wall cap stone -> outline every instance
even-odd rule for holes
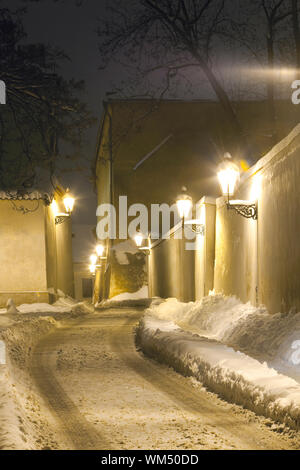
[[[291,144],[293,140],[300,136],[300,124],[297,124],[289,134],[275,145],[267,154],[262,157],[242,176],[241,181],[242,185],[246,180],[250,178],[256,173],[261,170],[266,166],[271,163],[272,159],[274,158],[282,151]]]
[[[216,197],[207,196],[203,196],[200,200],[196,202],[196,205],[209,204],[217,205],[216,204]]]

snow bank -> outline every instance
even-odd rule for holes
[[[149,307],[152,301],[152,299],[148,297],[148,286],[144,286],[137,291],[133,293],[123,293],[102,302],[98,304],[96,304],[96,308],[103,308],[108,309],[106,308],[127,307]]]
[[[128,253],[133,254],[139,253],[139,250],[134,242],[130,239],[127,240],[119,243],[113,246],[112,251],[115,253],[118,263],[122,265],[126,265],[130,264],[129,260],[127,255]]]
[[[213,339],[202,337],[197,334],[184,331],[171,321],[147,315],[141,321],[136,332],[137,345],[148,355],[171,366],[177,371],[186,375],[193,376],[200,381],[209,389],[229,401],[243,406],[257,413],[284,423],[295,429],[300,429],[300,385],[293,379],[280,374],[275,370],[244,354],[222,344]],[[165,316],[166,304],[161,304],[158,308],[160,316]],[[188,311],[186,306],[180,306],[186,317]],[[172,309],[176,317],[177,313]]]
[[[244,304],[234,297],[226,297],[222,295],[211,295],[197,302],[183,303],[179,302],[175,299],[169,299],[159,305],[151,305],[147,312],[157,318],[172,321],[183,329],[211,338],[216,339],[235,349],[243,352],[261,361],[267,361],[269,365],[294,377],[300,379],[300,313],[278,314],[270,315],[264,307],[254,308],[250,303]]]
[[[39,303],[23,304],[17,307],[18,312],[16,313],[21,313],[25,314],[30,313],[70,313],[72,309],[76,304],[76,301],[66,298],[60,298],[58,301],[51,305],[47,303]],[[0,314],[6,314],[8,313],[6,308],[2,308],[4,309],[0,309]]]
[[[113,297],[109,300],[115,301],[132,300],[148,298],[148,286],[143,286],[137,291],[133,293],[127,293],[129,292],[119,294],[119,295]]]
[[[34,393],[31,386],[29,388],[26,378],[26,372],[31,354],[36,344],[42,337],[56,328],[59,324],[53,318],[47,317],[42,317],[38,318],[22,320],[5,329],[0,330],[0,337],[5,344],[6,354],[6,365],[0,365],[0,387],[1,391],[0,414],[0,420],[1,424],[0,433],[0,449],[35,449],[35,433],[34,418],[32,418],[32,410],[28,409],[27,401],[29,394],[33,408],[35,403]]]

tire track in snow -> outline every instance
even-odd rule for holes
[[[174,377],[165,374],[165,369],[159,364],[138,353],[135,348],[133,327],[137,322],[131,318],[124,321],[122,326],[113,330],[110,340],[111,347],[119,356],[124,363],[157,390],[168,396],[178,406],[196,415],[225,439],[234,443],[240,449],[284,449],[287,443],[276,433],[270,430],[263,422],[264,418],[257,417],[254,413],[232,404],[230,409],[214,394],[195,389],[178,374],[174,372]]]
[[[31,374],[43,397],[56,417],[63,437],[77,450],[106,450],[110,449],[110,445],[104,437],[85,419],[71,399],[65,392],[63,388],[57,380],[53,371],[53,353],[57,351],[66,338],[70,333],[70,328],[64,328],[48,335],[39,343],[33,353],[31,368]]]

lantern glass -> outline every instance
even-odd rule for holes
[[[96,254],[92,254],[90,257],[90,261],[92,265],[96,265],[97,261],[97,256]]]
[[[134,238],[135,242],[138,247],[141,247],[143,241],[143,237],[144,238],[142,234],[138,233],[137,233]]]
[[[89,268],[91,274],[95,274],[96,269],[96,265],[95,264],[91,264],[90,263]]]
[[[96,252],[99,257],[102,257],[104,252],[104,246],[102,244],[98,244],[96,247]]]
[[[71,214],[72,213],[75,201],[74,197],[73,197],[67,192],[64,198],[63,197],[63,201],[65,208],[66,212],[69,214]]]
[[[181,195],[179,195],[176,201],[176,203],[179,215],[181,219],[183,218],[187,218],[189,215],[192,208],[193,202],[192,204],[192,199],[190,196],[183,194]]]
[[[218,178],[222,192],[223,196],[232,196],[234,195],[237,183],[238,183],[240,174],[237,165],[230,161],[225,161],[219,167],[218,174]]]

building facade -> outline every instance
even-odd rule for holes
[[[46,194],[40,191],[25,192],[21,194],[15,191],[5,192],[0,192],[0,282],[0,307],[5,306],[8,299],[12,298],[16,304],[39,302],[52,302],[56,300],[59,292],[74,297],[74,286],[72,252],[72,234],[70,217],[63,217],[58,224],[58,214],[65,213],[63,202],[64,190],[58,186],[52,194]]]

